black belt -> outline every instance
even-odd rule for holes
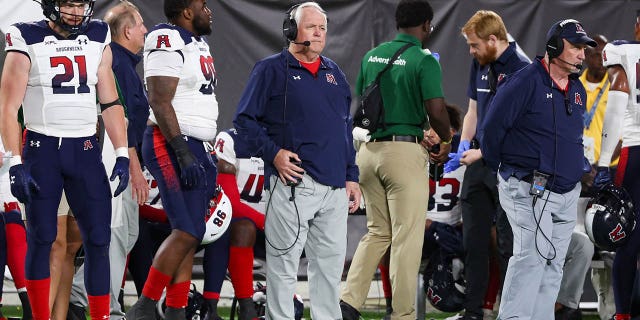
[[[416,136],[404,135],[389,135],[391,136],[386,136],[378,138],[373,139],[373,142],[390,141],[413,142],[416,143],[420,143],[421,140],[417,137]]]

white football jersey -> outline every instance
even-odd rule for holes
[[[23,103],[25,125],[29,130],[50,136],[61,137],[84,137],[96,134],[97,113],[96,108],[96,94],[97,72],[105,46],[111,42],[109,27],[105,22],[95,20],[90,21],[87,28],[83,33],[64,38],[55,33],[48,25],[46,20],[36,22],[15,24],[8,28],[5,35],[7,52],[12,51],[23,53],[29,57],[31,64],[26,92]]]
[[[166,24],[161,24],[154,27],[152,31],[146,37],[144,52],[144,69],[145,83],[147,78],[154,76],[164,76],[180,78],[172,102],[182,134],[206,141],[212,141],[215,137],[217,128],[218,106],[214,90],[216,83],[216,73],[208,44],[205,38],[195,36],[189,32],[177,26]],[[151,122],[158,123],[152,111],[150,118]]]
[[[220,132],[217,136],[214,148],[217,158],[225,161],[235,166],[236,170],[236,179],[241,200],[245,203],[261,213],[265,214],[266,203],[264,189],[264,161],[260,158],[249,156],[243,147],[242,142],[238,139],[235,129],[231,129]]]
[[[466,170],[466,166],[462,165],[454,171],[445,174],[437,181],[429,178],[429,188],[430,196],[427,214],[427,219],[451,225],[458,224],[462,219],[461,213],[460,194],[462,187],[464,174]]]
[[[620,65],[625,70],[629,86],[629,99],[624,119],[624,124],[622,136],[623,140],[622,147],[640,145],[640,88],[638,88],[638,82],[637,71],[640,66],[640,43],[636,42],[620,41],[615,41],[607,44],[603,50],[603,65],[606,67],[616,65]]]

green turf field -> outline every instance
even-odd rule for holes
[[[2,306],[2,311],[5,317],[15,317],[20,318],[22,314],[21,308],[16,306]],[[380,320],[384,316],[384,312],[363,312],[362,319],[367,320]],[[445,319],[453,314],[441,313],[428,313],[425,319]],[[220,315],[225,319],[229,319],[230,308],[226,308],[222,307],[224,308],[219,308]],[[598,316],[594,314],[583,314],[583,320],[599,320]],[[310,319],[308,307],[305,311],[305,319]],[[90,319],[88,315],[86,319]]]

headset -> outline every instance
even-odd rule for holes
[[[574,19],[565,19],[557,24],[554,31],[552,35],[549,39],[546,44],[546,51],[550,59],[557,58],[562,52],[564,48],[564,44],[560,35],[567,24],[571,23],[576,24],[580,24],[580,22]]]
[[[295,19],[295,14],[300,4],[295,4],[287,10],[285,18],[283,22],[283,36],[289,41],[295,41],[298,32],[297,23]]]

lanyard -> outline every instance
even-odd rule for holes
[[[589,129],[591,123],[596,110],[600,100],[604,92],[609,86],[609,81],[607,80],[606,84],[600,89],[598,94],[596,98],[589,111],[590,112],[586,112],[583,114],[583,118],[584,128]]]

